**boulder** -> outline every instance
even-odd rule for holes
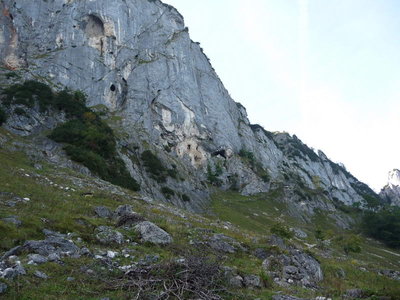
[[[20,264],[19,263],[14,266],[9,268],[6,268],[3,272],[2,277],[6,279],[12,279],[19,276],[24,275],[26,275],[26,271],[24,267]]]
[[[110,218],[114,215],[113,214],[110,209],[106,208],[108,207],[100,206],[96,206],[98,207],[95,207],[94,211],[98,217],[103,218]]]
[[[49,259],[39,254],[30,254],[29,256],[28,254],[28,259],[34,263],[37,264],[42,264],[48,262]]]
[[[115,210],[115,214],[118,218],[119,217],[126,215],[129,215],[133,213],[133,209],[131,205],[122,205],[116,208],[118,209]]]
[[[344,299],[360,299],[365,297],[366,295],[364,291],[360,289],[348,289],[343,296]]]
[[[266,259],[264,261],[262,265],[266,273],[273,278],[276,283],[283,286],[291,284],[307,287],[316,287],[317,283],[323,280],[322,271],[319,262],[309,255],[297,249],[291,249],[288,254],[284,254],[272,255]]]
[[[96,233],[97,231],[96,237],[98,241],[104,244],[114,243],[118,244],[122,244],[124,241],[124,236],[119,232],[108,226],[98,226],[100,227],[96,228]]]
[[[244,285],[243,278],[239,275],[238,275],[231,277],[229,280],[229,285],[235,288],[242,288]]]
[[[48,275],[42,272],[37,270],[37,271],[34,272],[34,275],[38,278],[44,279],[48,279],[49,277]]]
[[[60,237],[54,236],[48,236],[45,240],[33,241],[27,241],[23,246],[23,250],[25,250],[32,253],[36,253],[46,257],[54,253],[58,254],[59,256],[63,255],[75,257],[79,257],[80,250],[73,242]]]
[[[210,239],[209,237],[208,245],[213,249],[220,252],[227,253],[234,253],[238,250],[246,251],[244,250],[246,250],[239,242],[234,239],[223,234],[214,234]]]
[[[266,250],[261,248],[258,248],[254,250],[253,255],[257,258],[262,259],[266,259],[268,256],[268,254]]]
[[[246,275],[244,278],[244,285],[248,288],[261,288],[262,286],[262,282],[260,277],[256,275]]]
[[[140,234],[142,243],[143,242],[151,242],[149,243],[164,245],[172,243],[173,241],[172,237],[165,231],[153,223],[148,221],[144,221],[139,223],[134,227],[134,230]]]

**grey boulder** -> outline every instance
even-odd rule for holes
[[[111,218],[113,214],[112,214],[111,210],[106,207],[102,206],[97,206],[99,207],[95,207],[94,211],[98,217],[103,218]]]
[[[291,249],[288,254],[271,255],[271,256],[264,260],[262,265],[264,270],[269,276],[273,278],[276,283],[283,286],[290,285],[296,285],[313,288],[317,286],[317,283],[323,280],[323,275],[321,267],[317,260],[302,251],[295,249]]]
[[[34,275],[38,278],[44,279],[48,279],[49,277],[48,275],[42,272],[37,270],[37,271],[34,272]]]
[[[143,242],[149,242],[155,244],[164,245],[169,244],[173,242],[173,240],[169,233],[168,233],[153,223],[148,221],[145,221],[138,223],[134,228],[135,231],[140,234],[142,243]]]
[[[96,228],[96,233],[97,231],[96,237],[98,241],[104,244],[114,243],[118,244],[122,244],[124,241],[124,236],[119,232],[108,226],[98,226],[100,227]]]
[[[45,240],[33,241],[27,241],[23,246],[24,250],[27,250],[28,252],[35,253],[39,254],[43,256],[48,256],[54,253],[61,255],[71,256],[75,257],[79,257],[80,249],[72,242],[63,238],[54,236],[48,236]]]
[[[37,264],[42,264],[48,262],[49,259],[39,254],[30,254],[29,256],[28,254],[28,259],[34,263]]]
[[[248,288],[261,288],[262,286],[262,282],[260,277],[256,275],[246,275],[244,278],[244,285]]]

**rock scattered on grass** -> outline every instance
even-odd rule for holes
[[[124,242],[124,238],[123,234],[119,232],[108,226],[100,226],[96,228],[96,233],[97,231],[96,237],[98,241],[104,244],[114,243],[118,244],[122,244]]]
[[[134,228],[135,231],[140,234],[142,243],[143,242],[149,242],[154,244],[163,245],[169,244],[173,242],[173,240],[169,233],[168,233],[153,223],[148,221],[145,221],[138,223]]]

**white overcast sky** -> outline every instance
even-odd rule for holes
[[[351,173],[378,191],[386,183],[388,170],[400,167],[400,0],[163,0],[178,9],[184,17],[192,39],[199,42],[234,100],[240,102],[246,107],[251,122],[260,124],[270,131],[285,131],[296,135],[311,147],[323,150],[332,160],[343,163]]]

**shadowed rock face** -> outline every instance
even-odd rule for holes
[[[167,165],[179,161],[179,173],[188,180],[184,182],[168,182],[169,186],[181,194],[188,194],[191,201],[184,201],[175,195],[169,201],[192,210],[201,210],[210,197],[204,182],[207,178],[207,166],[215,167],[219,162],[223,167],[219,176],[222,188],[226,189],[235,184],[242,193],[248,195],[267,191],[278,182],[293,186],[301,185],[311,189],[321,189],[327,199],[336,199],[347,204],[363,201],[360,183],[341,167],[331,162],[322,152],[317,154],[298,139],[285,133],[273,134],[256,125],[250,125],[244,107],[232,100],[198,43],[191,41],[182,16],[173,8],[157,0],[98,0],[88,1],[54,0],[45,2],[3,0],[0,5],[2,12],[0,23],[0,59],[3,65],[10,69],[28,67],[29,71],[23,76],[30,79],[33,74],[57,86],[83,90],[88,96],[88,104],[92,106],[102,104],[120,116],[125,137],[118,145],[128,150],[139,142],[145,142],[162,153],[161,158]],[[315,208],[334,210],[333,206],[316,197],[307,200],[304,196],[297,196],[288,189],[284,200],[293,203],[293,211],[311,215]],[[127,155],[121,154],[131,173],[141,184],[143,193],[150,195],[154,198],[166,199],[158,187]],[[253,152],[258,171],[236,155],[242,149]],[[259,168],[267,172],[269,178],[260,176]],[[169,154],[164,153],[165,146],[172,150]]]

